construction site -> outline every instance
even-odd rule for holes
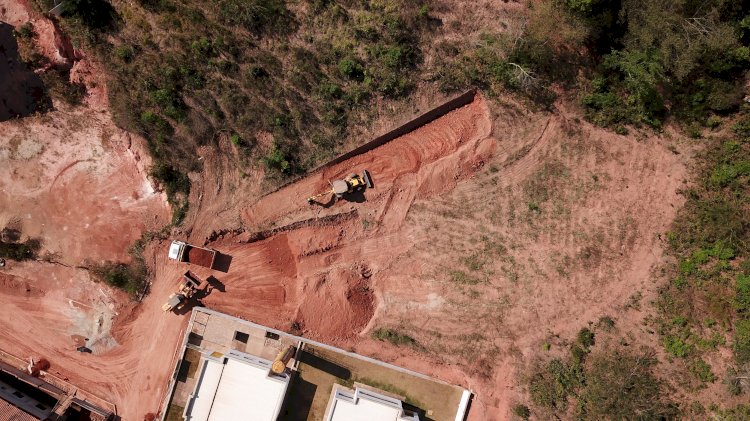
[[[686,175],[685,157],[670,150],[671,140],[657,134],[644,140],[618,135],[574,119],[562,103],[557,113],[528,110],[511,98],[489,99],[480,91],[431,98],[348,152],[273,189],[261,184],[262,172],[246,174],[234,166],[232,142],[227,138],[198,150],[203,171],[191,174],[190,208],[182,224],[165,231],[173,209],[149,173],[151,162],[145,140],[114,125],[104,95],[94,88],[85,107],[60,107],[54,111],[0,122],[0,227],[11,240],[41,239],[41,252],[36,260],[6,260],[0,269],[0,338],[3,373],[47,392],[36,400],[54,412],[36,412],[0,395],[0,419],[27,419],[216,420],[246,419],[237,414],[255,414],[265,420],[348,420],[471,421],[508,419],[509,408],[526,393],[515,383],[536,350],[603,314],[617,314],[637,291],[645,300],[657,294],[650,275],[663,256],[662,237],[684,199],[678,192]],[[99,281],[90,269],[101,263],[132,261],[128,249],[146,233],[142,254],[148,268],[149,286],[132,297]],[[15,26],[34,19],[20,6],[4,3],[0,18]],[[76,62],[82,74],[104,86],[83,60]],[[66,408],[84,408],[89,418],[64,415]],[[623,317],[622,326],[640,329],[638,319]],[[28,368],[41,359],[46,363],[41,371]]]

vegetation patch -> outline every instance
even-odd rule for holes
[[[610,419],[668,419],[675,416],[676,408],[667,399],[662,384],[651,371],[656,361],[649,353],[634,352],[620,346],[593,351],[595,335],[590,329],[584,328],[579,332],[576,342],[570,346],[570,354],[566,359],[556,358],[545,363],[539,364],[533,369],[529,382],[529,390],[532,402],[538,409],[540,418],[563,418],[570,414],[570,401],[575,401],[574,410],[577,419],[589,420]],[[529,412],[521,411],[520,417],[528,418]]]
[[[22,242],[6,242],[0,241],[0,258],[9,259],[19,261],[36,259],[38,253],[41,248],[41,243],[39,239],[32,238]]]
[[[685,359],[684,370],[701,384],[714,381],[716,376],[701,357],[726,342],[731,342],[735,363],[727,374],[729,389],[737,394],[746,388],[740,378],[749,375],[750,349],[750,250],[750,176],[747,169],[747,158],[750,154],[750,139],[745,135],[734,138],[714,137],[707,138],[698,162],[697,182],[684,192],[687,200],[667,236],[671,254],[676,257],[677,263],[665,269],[673,281],[662,289],[657,304],[658,312],[657,325],[664,347],[671,356]],[[741,126],[747,117],[741,116],[737,124]],[[734,133],[742,135],[746,132],[741,128]]]
[[[373,338],[381,341],[385,341],[389,342],[394,345],[399,346],[417,346],[418,342],[410,336],[397,330],[389,328],[382,328],[382,327],[373,331],[371,335]]]

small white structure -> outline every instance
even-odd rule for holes
[[[289,374],[277,375],[271,372],[272,362],[267,360],[238,351],[232,350],[226,355],[215,353],[201,357],[197,382],[194,391],[189,398],[182,417],[187,421],[238,421],[242,420],[275,421],[279,414],[289,383]]]
[[[357,387],[353,391],[338,385],[334,386],[324,419],[326,421],[420,421],[417,414],[404,410],[400,400],[369,390]]]

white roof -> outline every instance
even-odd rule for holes
[[[288,383],[270,378],[268,369],[262,369],[252,365],[229,359],[227,363],[215,397],[209,421],[230,421],[234,420],[275,421],[279,413]]]
[[[189,415],[185,417],[188,420],[200,420],[204,421],[208,419],[211,412],[212,405],[224,368],[224,364],[213,360],[203,359],[202,369],[198,381],[198,385],[193,395],[193,405]]]
[[[366,400],[360,399],[356,404],[341,400],[336,400],[334,404],[335,406],[332,410],[332,415],[329,421],[398,421],[400,418],[401,410]]]
[[[206,359],[205,369],[198,381],[192,397],[193,403],[186,409],[185,420],[192,421],[275,421],[280,411],[288,384],[288,378],[273,378],[269,376],[271,362],[244,353],[241,357],[237,351],[231,351],[230,358],[224,359],[225,363]]]
[[[181,247],[184,244],[178,241],[173,241],[170,246],[168,257],[171,259],[178,259],[179,252]]]
[[[342,396],[334,390],[332,397],[333,401],[330,409],[328,421],[396,421],[414,418],[408,417],[402,417],[403,411],[400,401],[382,395],[378,393],[357,388],[356,391],[352,397]],[[345,391],[344,394],[348,395]]]

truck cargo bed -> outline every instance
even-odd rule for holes
[[[192,246],[188,244],[184,252],[185,260],[190,263],[209,268],[212,268],[214,261],[216,253],[215,251],[210,250],[200,247]]]

